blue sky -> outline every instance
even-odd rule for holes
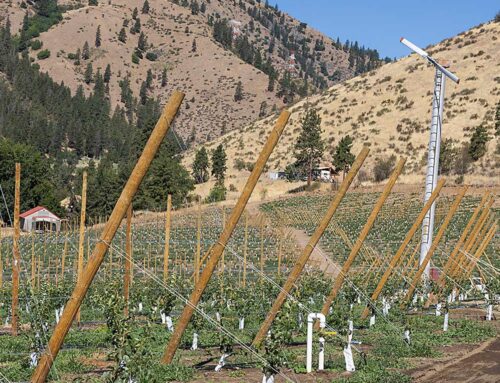
[[[278,7],[288,13],[318,30],[333,38],[340,37],[341,41],[350,40],[356,40],[362,45],[377,49],[382,56],[399,57],[408,55],[408,49],[399,42],[400,37],[404,37],[422,47],[436,43],[448,37],[453,36],[478,24],[491,20],[500,9],[500,2],[496,0],[417,0],[410,1],[400,0],[342,0],[277,0]],[[269,0],[271,5],[275,5],[275,0]]]

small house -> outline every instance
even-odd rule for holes
[[[20,224],[23,231],[28,232],[42,232],[46,231],[59,232],[61,228],[61,219],[56,215],[51,212],[46,208],[42,206],[38,206],[25,212],[20,215],[21,220]]]
[[[324,166],[313,169],[313,179],[325,182],[333,182],[333,178],[335,174],[335,171],[332,166]]]

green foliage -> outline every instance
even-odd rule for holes
[[[136,64],[137,66],[140,62],[140,59],[136,52],[132,53],[132,58],[131,56],[132,63]]]
[[[452,139],[446,138],[441,143],[440,149],[439,174],[450,174],[454,167],[454,165],[457,159],[458,154],[458,150],[454,146]]]
[[[148,0],[145,0],[143,4],[143,6],[141,10],[141,13],[144,14],[148,14],[150,10],[150,6]]]
[[[194,179],[196,183],[203,183],[209,180],[209,161],[208,154],[206,149],[203,145],[201,148],[196,151],[195,159],[192,166],[192,174]]]
[[[311,108],[307,110],[305,115],[301,121],[301,127],[302,129],[294,147],[294,155],[296,159],[296,166],[303,169],[303,173],[307,175],[308,185],[311,185],[313,170],[319,163],[323,155],[325,145],[323,140],[321,137],[322,132],[321,125],[321,118],[316,109]]]
[[[127,37],[125,28],[121,28],[121,29],[118,36],[118,40],[123,43],[126,43]]]
[[[158,59],[158,55],[154,52],[147,52],[145,57],[146,57],[147,60],[155,62],[153,61],[156,61]]]
[[[49,58],[50,56],[50,50],[46,49],[39,52],[38,51],[37,57],[39,60],[43,60]]]
[[[223,201],[226,199],[227,190],[225,186],[224,185],[217,182],[214,185],[210,191],[209,195],[207,196],[205,201],[208,203],[213,203]]]
[[[225,173],[227,169],[226,163],[227,161],[227,157],[223,145],[219,144],[213,152],[211,161],[212,165],[211,173],[215,178],[218,184],[223,185],[225,177]]]
[[[58,202],[58,193],[52,180],[53,176],[53,172],[51,168],[51,161],[45,158],[32,147],[3,138],[0,138],[0,183],[4,191],[9,210],[13,212],[15,162],[21,163],[21,210],[24,211],[39,205],[44,206],[58,215],[62,212]],[[2,208],[2,219],[6,222],[8,222],[7,212]]]
[[[473,161],[477,161],[478,160],[485,155],[487,150],[486,145],[491,138],[488,134],[487,128],[481,124],[480,126],[476,127],[472,135],[470,140],[470,144],[468,152],[470,156]]]
[[[92,82],[93,78],[93,68],[92,63],[88,63],[84,74],[84,81],[86,84],[90,84]]]
[[[33,40],[30,45],[32,50],[40,50],[43,45],[42,41],[38,40]]]
[[[97,28],[95,40],[95,45],[96,47],[100,47],[102,42],[101,32],[100,25]]]
[[[332,154],[333,160],[333,165],[335,166],[337,171],[342,171],[345,175],[350,168],[354,161],[356,157],[351,152],[353,141],[351,137],[348,135],[341,139],[338,145],[335,149]]]

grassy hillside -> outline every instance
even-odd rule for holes
[[[364,167],[366,177],[371,178],[371,170],[377,158],[394,154],[408,158],[403,182],[413,183],[422,181],[425,168],[426,150],[429,138],[428,127],[430,122],[434,71],[425,61],[413,54],[400,60],[332,87],[320,95],[310,97],[291,107],[292,115],[291,120],[269,162],[269,168],[282,170],[293,161],[293,147],[300,130],[300,120],[307,107],[318,108],[322,119],[323,137],[327,144],[324,162],[332,161],[330,152],[344,135],[349,135],[354,138],[353,152],[357,154],[363,145],[371,146],[371,153]],[[446,40],[428,50],[439,60],[449,60],[453,71],[462,79],[459,85],[447,81],[445,111],[442,135],[444,139],[452,139],[454,147],[458,150],[461,144],[469,141],[473,129],[482,124],[487,127],[491,139],[487,144],[487,155],[471,165],[464,182],[498,184],[500,179],[499,138],[495,134],[495,116],[500,93],[500,84],[498,53],[500,49],[500,23],[488,23]],[[233,162],[238,159],[248,162],[254,162],[276,118],[270,117],[226,135],[209,145],[210,150],[220,143],[225,143],[230,160],[229,177],[234,184],[243,174],[234,168]],[[190,167],[194,153],[190,153],[184,162]],[[203,191],[208,187],[204,185],[198,188]],[[397,36],[393,44],[399,44]]]

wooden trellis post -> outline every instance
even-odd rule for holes
[[[264,218],[263,214],[261,214],[260,221],[260,274],[261,272],[260,278],[260,282],[263,283],[264,279],[264,266],[265,262],[264,257]]]
[[[125,250],[126,256],[125,260],[124,283],[124,289],[125,311],[125,316],[128,316],[131,278],[132,253],[131,230],[132,218],[133,214],[132,203],[130,203],[127,210],[126,225],[126,243]]]
[[[333,216],[348,190],[355,177],[369,153],[369,149],[364,147],[354,162],[349,172],[342,183],[336,195],[332,200],[326,213],[322,219],[308,243],[298,258],[283,287],[274,302],[271,308],[253,341],[253,346],[258,346],[263,340],[271,326],[275,318],[296,282],[305,266],[311,254],[330,222]]]
[[[198,198],[197,213],[197,221],[196,219],[197,226],[196,249],[194,264],[194,282],[197,283],[199,279],[199,277],[201,266],[201,210],[201,198]]]
[[[466,265],[464,274],[465,278],[469,278],[477,263],[481,257],[494,236],[498,227],[499,226],[494,222],[481,242],[474,255],[467,266]]]
[[[479,232],[483,226],[490,213],[490,209],[493,204],[494,200],[493,198],[489,199],[471,232],[469,236],[465,241],[463,247],[463,251],[467,253],[473,245],[476,239]],[[459,253],[457,257],[456,261],[451,270],[449,276],[453,277],[458,274],[467,258],[459,249]]]
[[[17,337],[19,324],[18,322],[19,286],[20,263],[21,261],[19,249],[20,227],[20,187],[21,167],[20,163],[15,163],[15,188],[14,211],[14,227],[13,250],[12,273],[12,335]]]
[[[48,346],[43,354],[31,379],[31,383],[44,383],[47,377],[54,360],[57,356],[64,339],[79,308],[103,260],[110,243],[113,239],[120,224],[149,167],[170,127],[184,97],[182,93],[174,91],[151,135],[118,200],[102,232],[100,240],[96,243],[93,253],[86,266],[82,278],[77,284],[50,339]]]
[[[206,287],[218,263],[223,251],[229,240],[262,173],[267,161],[278,141],[287,123],[291,112],[283,111],[278,119],[276,124],[261,152],[242,192],[231,214],[227,224],[218,241],[210,249],[210,255],[204,268],[199,281],[196,285],[187,305],[185,306],[174,332],[171,337],[164,354],[162,358],[162,363],[171,363],[180,342],[181,338]]]
[[[401,304],[401,309],[405,308],[407,303],[413,296],[413,294],[428,264],[438,245],[445,233],[447,228],[458,208],[464,196],[468,189],[468,186],[465,186],[456,197],[454,202],[450,208],[434,239],[433,240],[432,244],[419,268],[415,274],[410,285],[407,293]]]
[[[67,254],[68,244],[68,237],[69,233],[67,225],[67,221],[65,224],[65,235],[63,251],[62,259],[61,264],[61,279],[64,283],[65,269],[65,262]]]
[[[165,239],[163,259],[164,264],[163,275],[163,282],[166,283],[168,279],[169,255],[170,233],[171,219],[172,197],[170,193],[167,197],[167,208],[165,218]]]
[[[430,197],[407,234],[402,244],[390,262],[387,268],[379,282],[371,297],[371,301],[376,301],[396,265],[415,233],[417,231],[427,212],[439,195],[440,192],[445,183],[445,179],[440,179]],[[370,309],[367,305],[362,314],[361,319],[365,319],[369,313]]]
[[[464,243],[471,228],[482,209],[485,204],[486,204],[489,197],[489,192],[486,192],[483,196],[479,205],[477,206],[468,222],[455,246],[452,252],[448,258],[446,263],[438,280],[438,284],[442,287],[444,287],[445,277],[450,271],[454,266],[456,257],[460,249]]]
[[[330,307],[335,298],[340,290],[344,280],[350,268],[362,246],[366,238],[374,224],[376,219],[386,200],[390,194],[395,184],[405,165],[406,159],[402,158],[396,166],[382,193],[374,207],[364,226],[352,248],[348,257],[344,263],[340,272],[336,278],[332,289],[329,295],[326,299],[322,308],[322,314],[327,315]]]
[[[244,258],[243,265],[243,285],[244,289],[246,287],[247,271],[247,262],[248,242],[248,211],[245,215],[244,239],[243,258]]]
[[[82,184],[81,201],[80,223],[79,232],[79,242],[78,253],[77,276],[77,284],[81,281],[83,271],[84,259],[84,251],[85,229],[86,214],[87,184],[87,171],[84,171],[83,174]],[[79,326],[81,319],[81,312],[79,308],[76,318]]]

